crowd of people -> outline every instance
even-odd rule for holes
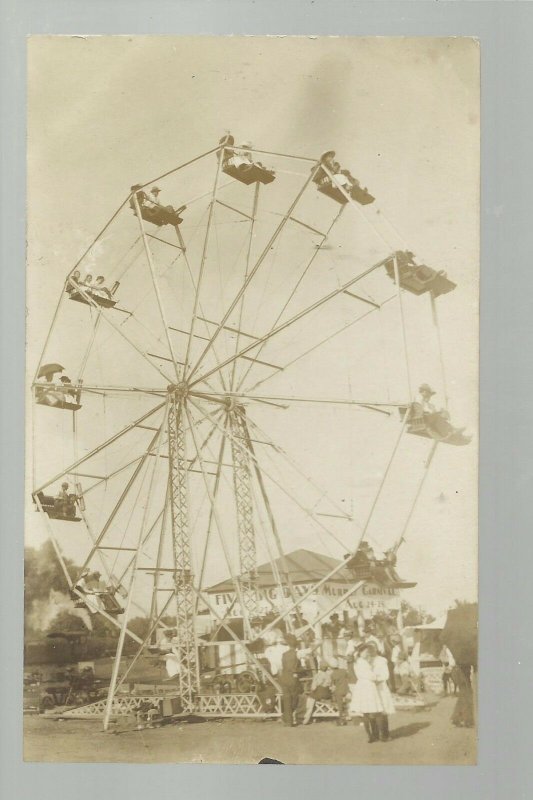
[[[337,713],[336,725],[347,725],[350,719],[362,720],[369,742],[390,740],[389,717],[395,710],[393,695],[419,697],[424,688],[424,682],[414,654],[393,626],[392,615],[378,614],[371,621],[354,620],[350,626],[342,624],[338,615],[333,613],[323,627],[320,642],[279,629],[272,630],[259,659],[264,670],[276,679],[282,690],[281,703],[283,724],[289,727],[311,724],[317,703],[324,702],[333,705]],[[452,717],[453,725],[470,727],[474,724],[471,683],[466,670],[455,662],[449,649],[443,645],[440,655],[443,694],[459,695]],[[265,679],[258,691],[264,713],[273,711],[276,703],[276,688]]]
[[[420,677],[403,645],[392,615],[378,614],[371,620],[355,619],[348,625],[342,623],[338,614],[333,613],[327,622],[322,625],[320,640],[316,641],[308,628],[305,636],[276,629],[269,632],[259,659],[266,672],[275,677],[282,689],[282,721],[285,726],[307,725],[312,722],[317,702],[326,701],[333,704],[337,712],[337,725],[345,726],[352,717],[362,720],[370,742],[389,740],[388,717],[395,712],[391,693],[416,696],[422,687]],[[275,703],[276,691],[272,685],[266,680],[258,691],[264,712],[272,711]],[[299,622],[305,629],[305,619]]]
[[[395,713],[389,683],[389,668],[386,658],[379,653],[377,645],[371,640],[364,641],[354,648],[351,655],[321,661],[318,669],[314,672],[310,685],[304,687],[301,655],[296,637],[288,633],[285,637],[286,648],[282,654],[280,668],[276,676],[282,689],[282,721],[285,726],[294,727],[300,723],[307,725],[311,723],[316,704],[320,701],[332,701],[337,711],[337,725],[345,726],[352,717],[362,718],[369,742],[388,741],[390,737],[388,723],[389,715]]]

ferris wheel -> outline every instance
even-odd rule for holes
[[[67,275],[33,381],[34,427],[33,503],[42,517],[77,606],[102,615],[121,630],[104,715],[107,726],[132,665],[120,671],[126,638],[136,642],[135,662],[160,630],[175,629],[179,693],[186,710],[197,709],[200,684],[198,621],[207,611],[230,636],[248,646],[281,621],[305,631],[302,608],[313,591],[296,594],[286,560],[288,523],[279,524],[289,506],[308,528],[310,541],[333,543],[352,559],[371,531],[402,445],[424,447],[421,474],[410,480],[405,513],[384,547],[391,566],[405,534],[438,443],[461,445],[468,442],[461,429],[452,428],[446,411],[431,406],[432,388],[425,383],[416,402],[413,381],[419,361],[440,365],[435,375],[448,405],[435,299],[456,288],[444,272],[419,264],[384,217],[373,214],[374,198],[347,169],[341,169],[332,150],[317,158],[258,150],[246,142],[238,145],[228,133],[213,149],[145,183],[131,185],[130,193]],[[360,421],[360,435],[372,437],[383,454],[383,470],[363,520],[313,470],[313,452],[300,461],[281,437],[294,444],[309,425],[306,449],[334,440],[328,457],[335,463],[334,424],[351,425],[351,414]],[[406,301],[417,303],[427,295],[436,335],[426,354],[409,350]],[[283,609],[266,620],[256,569],[261,554],[270,562],[282,592]],[[234,596],[220,612],[207,590],[210,579],[222,573],[230,574]],[[383,342],[354,335],[361,326],[382,318],[392,310]],[[306,423],[308,408],[326,409],[329,429],[321,434],[316,416]],[[138,636],[128,623],[139,613],[150,620],[147,634]],[[236,614],[243,619],[243,636],[238,636],[227,621]],[[73,575],[67,553],[83,554],[80,568]],[[389,361],[378,365],[379,356],[391,351]],[[262,670],[250,646],[248,658]],[[333,603],[314,624],[336,607]],[[355,573],[353,591],[361,582]]]

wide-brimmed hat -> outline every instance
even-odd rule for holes
[[[419,391],[420,393],[427,392],[432,395],[436,394],[435,393],[427,383],[424,383],[419,386]]]
[[[323,153],[320,157],[320,161],[323,161],[331,157],[331,158],[335,157],[336,153],[335,151],[331,150]]]
[[[155,186],[153,188],[152,186],[151,193],[154,194],[158,195],[157,194],[161,193],[161,189],[159,187]]]

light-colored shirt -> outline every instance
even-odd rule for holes
[[[331,688],[332,682],[332,677],[331,672],[328,668],[328,670],[319,670],[314,676],[312,682],[311,689],[313,690],[319,687]]]
[[[383,644],[376,636],[372,635],[369,635],[365,636],[365,643],[368,643],[373,642],[376,646],[380,654],[384,652],[384,648]]]
[[[348,658],[353,657],[357,648],[361,643],[361,640],[353,639],[349,639],[346,644],[345,657]]]
[[[426,399],[419,393],[417,396],[416,402],[420,404],[424,413],[436,413],[436,408],[434,404],[430,400]]]
[[[382,656],[376,656],[372,663],[372,668],[375,679],[377,683],[386,682],[389,678],[389,670],[387,660]]]
[[[406,661],[401,661],[396,664],[394,668],[394,673],[400,677],[408,677],[412,672],[408,662]]]
[[[402,652],[402,649],[400,645],[396,644],[392,649],[391,654],[391,660],[395,665],[398,661],[399,657]]]
[[[449,649],[444,645],[439,655],[439,659],[442,663],[446,662],[452,667],[456,665],[455,659]]]
[[[278,643],[269,646],[265,649],[264,654],[270,664],[272,675],[277,675],[281,672],[282,666],[282,659],[283,653],[289,649],[287,644]]]

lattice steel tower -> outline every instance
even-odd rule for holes
[[[195,613],[195,597],[193,585],[188,519],[188,499],[187,468],[184,425],[185,407],[185,392],[178,387],[171,393],[169,405],[168,424],[170,510],[175,573],[177,648],[180,669],[179,676],[180,694],[186,710],[192,710],[195,696],[199,693],[199,680],[198,657],[195,635],[194,619]]]
[[[241,595],[244,606],[242,610],[246,638],[251,638],[251,629],[250,620],[258,614],[257,577],[257,564],[251,483],[251,453],[250,438],[246,420],[245,409],[241,406],[235,406],[229,413],[232,436],[233,474],[237,516]]]

